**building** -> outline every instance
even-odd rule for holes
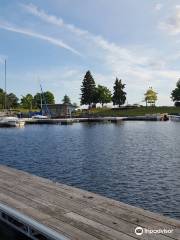
[[[45,115],[49,115],[53,118],[60,118],[67,117],[71,117],[72,112],[74,111],[76,107],[71,104],[43,104],[42,107],[42,114]]]

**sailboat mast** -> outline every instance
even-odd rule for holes
[[[5,87],[4,92],[5,90],[4,101],[4,107],[5,111],[7,107],[7,100],[6,96],[7,92],[7,87],[6,74],[6,58],[5,60]]]

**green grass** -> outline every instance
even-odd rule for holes
[[[159,114],[165,113],[169,113],[167,114],[174,113],[180,113],[180,107],[136,107],[138,108],[128,109],[119,109],[115,110],[106,108],[100,108],[92,109],[89,111],[89,115],[96,117],[100,116],[104,117],[102,116],[142,116],[148,114],[154,114],[161,113]],[[87,111],[85,112],[77,113],[78,116],[82,116],[87,115],[88,112]]]

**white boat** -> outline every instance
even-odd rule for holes
[[[1,117],[0,120],[0,127],[23,127],[25,125],[25,121],[22,120],[17,118],[18,117],[11,117],[5,116],[7,117]]]
[[[47,119],[49,117],[42,115],[35,115],[31,118],[36,119]]]
[[[180,115],[168,115],[171,121],[180,121]]]

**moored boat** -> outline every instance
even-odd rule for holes
[[[6,117],[1,117],[0,120],[0,127],[24,127],[25,123],[26,122],[22,120],[17,118],[18,117],[14,117],[4,116]]]
[[[178,115],[168,115],[171,121],[180,121],[180,114],[176,114]]]

